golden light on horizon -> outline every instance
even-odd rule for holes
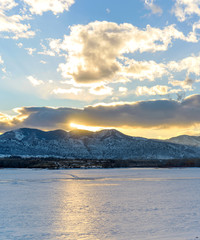
[[[158,139],[162,140],[181,135],[198,135],[196,129],[191,130],[190,128],[186,129],[184,127],[182,128],[173,127],[169,128],[160,129],[155,128],[151,128],[147,129],[148,128],[143,129],[145,128],[117,127],[107,127],[89,126],[83,125],[72,122],[69,125],[71,129],[75,129],[91,131],[94,132],[99,131],[105,129],[112,129],[114,128],[124,134],[135,137],[142,137],[152,139]],[[198,129],[198,134],[199,132],[199,127]]]
[[[99,131],[103,129],[105,129],[105,127],[95,127],[87,126],[79,124],[74,123],[70,123],[70,127],[73,129],[77,129],[84,130],[93,131],[94,132]]]

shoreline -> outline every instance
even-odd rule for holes
[[[200,158],[196,159],[182,159],[154,160],[150,159],[150,160],[137,159],[127,160],[120,160],[102,159],[96,160],[98,159],[65,159],[49,157],[47,158],[36,158],[32,157],[28,158],[16,157],[7,157],[5,158],[0,158],[0,168],[30,168],[53,169],[63,169],[84,168],[88,169],[93,168],[150,168],[154,167],[159,168],[185,167],[200,167]]]

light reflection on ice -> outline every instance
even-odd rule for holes
[[[23,240],[21,239],[46,240],[66,239],[73,240],[94,240],[98,239],[119,240],[193,240],[200,236],[199,224],[200,220],[200,196],[199,192],[200,182],[200,169],[195,168],[191,169],[121,169],[67,170],[50,171],[46,170],[27,170],[23,169],[19,170],[9,169],[0,170],[0,240]]]

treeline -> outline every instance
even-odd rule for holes
[[[114,168],[127,167],[131,168],[140,167],[168,168],[175,167],[200,167],[200,159],[186,159],[154,160],[114,160],[106,159],[108,160],[101,159],[103,160],[83,159],[68,159],[50,158],[52,157],[46,158],[37,158],[31,157],[33,158],[10,157],[0,158],[0,168],[40,168],[55,169],[86,168]]]

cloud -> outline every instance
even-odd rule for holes
[[[147,79],[150,81],[154,81],[156,78],[160,78],[164,75],[166,75],[168,74],[165,64],[159,63],[161,64],[159,64],[154,61],[136,61],[133,59],[126,59],[125,62],[124,72],[123,75],[129,77],[129,78],[138,79],[141,81]]]
[[[200,95],[193,95],[180,102],[169,100],[163,100],[145,101],[130,103],[122,103],[110,104],[104,105],[100,104],[96,106],[92,106],[88,107],[83,110],[83,115],[80,119],[78,123],[100,126],[120,127],[124,126],[137,127],[168,127],[175,126],[179,127],[192,125],[200,122]]]
[[[188,77],[190,76],[186,76],[185,80],[184,81],[174,80],[169,81],[169,85],[170,84],[174,86],[179,86],[186,90],[188,90],[192,91],[193,89],[192,87],[194,83],[198,81],[199,80],[195,80]]]
[[[16,127],[20,126],[20,119],[19,121],[20,117],[18,113],[18,115],[13,117],[6,114],[0,112],[0,131],[4,131],[9,130]]]
[[[21,126],[33,127],[37,127],[45,129],[50,129],[61,128],[65,129],[69,127],[68,124],[71,120],[74,114],[77,114],[82,110],[70,108],[60,108],[40,107],[21,107],[23,108],[18,108],[17,111],[18,115],[13,119],[17,119],[19,118],[23,119],[20,123],[18,120],[18,125]]]
[[[14,0],[1,0],[0,5],[0,10],[4,10],[3,11],[12,9],[13,8],[18,5],[17,4]]]
[[[29,38],[34,36],[36,34],[32,31],[30,31],[30,27],[31,28],[29,24],[25,24],[21,23],[26,19],[26,17],[18,15],[6,16],[4,13],[0,12],[0,32],[4,33],[8,33],[6,35],[7,38],[11,37],[14,39],[25,38]]]
[[[65,11],[68,11],[71,5],[74,4],[74,0],[23,0],[30,8],[30,12],[33,14],[37,14],[42,15],[44,11],[45,12],[48,11],[52,11],[55,15],[59,13],[61,13]]]
[[[0,55],[0,65],[3,65],[1,67],[1,71],[4,73],[6,73],[6,68],[4,66],[4,61],[2,57]]]
[[[180,91],[181,90],[176,89],[172,89],[168,86],[162,85],[157,85],[149,88],[145,86],[138,86],[135,92],[136,94],[136,95],[140,96],[145,95],[166,95],[170,93],[176,93]]]
[[[21,43],[17,43],[17,46],[20,48],[24,47],[22,46],[24,45],[20,42]]]
[[[29,55],[33,55],[33,54],[36,50],[36,48],[25,48],[25,51],[26,49]]]
[[[1,56],[0,57],[0,63],[1,65],[5,63],[4,62]]]
[[[155,14],[162,15],[163,11],[162,8],[154,3],[154,0],[145,0],[145,7],[150,10],[151,10],[152,14]]]
[[[113,95],[113,89],[110,87],[102,85],[97,85],[92,87],[90,86],[85,86],[81,88],[79,87],[72,87],[72,85],[61,81],[47,80],[44,81],[34,76],[29,75],[31,76],[27,76],[27,79],[34,88],[29,88],[30,91],[35,94],[41,98],[46,100],[49,99],[69,99],[88,103],[95,100],[101,100],[105,98],[109,95]]]
[[[44,44],[40,43],[41,47],[42,47],[42,51],[38,52],[38,54],[43,55],[51,56],[55,56],[55,51],[52,51],[48,49],[47,48]],[[51,41],[53,41],[52,39]]]
[[[30,20],[29,11],[33,14],[37,14],[42,15],[44,11],[45,12],[47,11],[51,11],[55,14],[61,13],[65,11],[65,10],[68,11],[70,6],[74,4],[74,0],[21,0],[26,4],[27,8],[22,5],[17,3],[13,0],[1,0],[0,5],[0,33],[1,31],[3,37],[6,38],[11,38],[15,39],[24,38],[30,38],[35,36],[35,32],[31,30],[31,25],[29,24],[24,23],[24,21]],[[17,5],[19,14],[12,15],[10,10],[13,10]]]
[[[54,129],[58,128],[69,129],[70,123],[74,123],[88,126],[111,127],[121,128],[125,127],[140,128],[164,128],[177,127],[177,128],[193,126],[196,124],[200,124],[200,95],[191,95],[180,102],[172,100],[157,100],[134,102],[122,102],[107,104],[100,104],[86,107],[82,109],[66,108],[36,107],[22,107],[15,110],[16,115],[12,117],[1,113],[0,116],[0,131],[21,127],[34,127],[44,129]]]
[[[7,73],[7,71],[5,67],[1,69],[3,73]]]
[[[109,14],[111,12],[109,8],[106,8],[106,12]]]
[[[125,87],[119,87],[118,91],[119,89],[119,91],[122,95],[126,95],[128,91],[129,90]]]
[[[189,17],[195,14],[199,16],[200,16],[200,1],[198,0],[176,0],[175,6],[174,6],[173,10],[172,10],[175,15],[178,19],[178,20],[182,22],[186,20]]]
[[[45,83],[41,80],[39,80],[32,76],[28,76],[27,78],[33,86],[38,86],[42,84],[43,84]]]
[[[103,85],[99,85],[101,86],[98,86],[90,88],[89,92],[94,95],[112,95],[113,93],[113,89],[110,87]]]
[[[184,70],[186,70],[188,75],[191,73],[192,73],[198,76],[200,75],[200,55],[198,56],[196,56],[192,55],[192,56],[185,58],[178,62],[173,61],[169,62],[167,67],[168,67],[169,70],[174,71],[180,72]]]
[[[43,60],[41,60],[40,63],[45,64],[47,64],[47,62]]]
[[[58,39],[51,39],[49,45],[51,49],[45,49],[46,53],[57,54],[61,56],[65,56],[66,62],[59,64],[58,70],[64,78],[80,84],[87,84],[113,82],[128,81],[128,79],[124,79],[124,74],[127,70],[128,74],[132,73],[133,78],[136,77],[144,79],[148,69],[150,79],[154,79],[157,74],[163,75],[164,70],[161,64],[156,66],[155,62],[137,62],[133,60],[129,70],[124,62],[123,64],[124,55],[128,53],[143,52],[148,52],[165,51],[172,42],[173,39],[181,39],[185,41],[190,41],[197,42],[196,38],[190,36],[186,36],[181,32],[176,29],[174,25],[167,26],[164,29],[154,28],[148,25],[145,29],[140,29],[128,23],[119,24],[112,22],[103,21],[103,22],[96,21],[85,25],[75,25],[70,28],[70,34],[64,36],[64,40]],[[134,64],[137,65],[134,69]]]
[[[11,10],[13,8],[18,5],[14,2],[16,1],[8,0],[2,0],[0,4],[0,32],[3,33],[3,37],[8,38],[18,39],[21,38],[29,38],[34,36],[35,34],[36,33],[30,30],[31,26],[29,24],[25,24],[23,23],[24,21],[29,19],[30,18],[26,15],[12,15],[7,13],[7,11]]]

